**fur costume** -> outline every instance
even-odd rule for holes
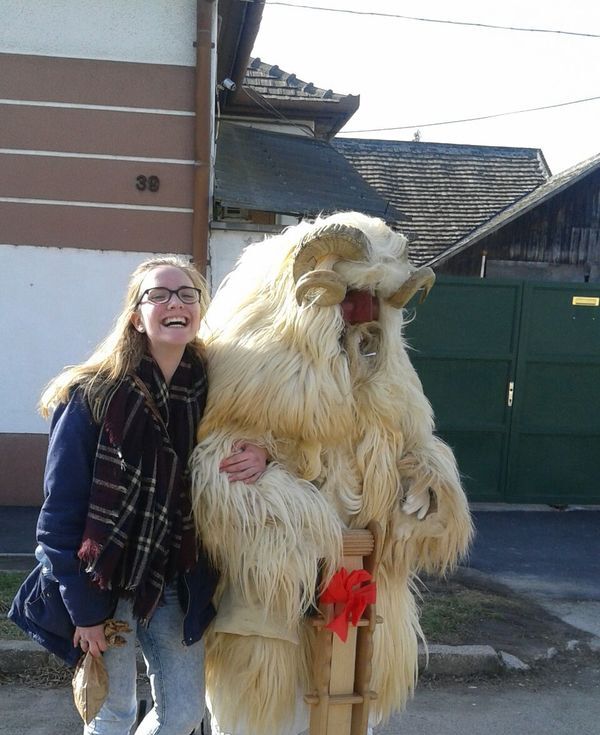
[[[242,735],[287,735],[300,727],[292,724],[295,710],[303,707],[296,693],[310,690],[311,635],[301,621],[317,589],[320,570],[324,580],[339,565],[342,527],[363,528],[374,519],[384,530],[383,554],[378,577],[377,609],[384,619],[375,634],[372,687],[378,694],[375,717],[379,721],[403,707],[414,688],[417,674],[417,641],[421,634],[412,581],[420,571],[445,573],[465,553],[473,530],[453,454],[434,433],[432,410],[409,358],[402,334],[404,305],[417,290],[431,288],[434,274],[428,269],[415,269],[408,261],[406,239],[379,220],[356,213],[340,213],[311,223],[304,222],[247,249],[217,293],[206,318],[210,394],[199,432],[199,444],[191,458],[194,510],[198,531],[208,553],[223,573],[222,587],[227,589],[207,643],[206,680],[213,711],[222,731]],[[237,439],[265,445],[273,460],[257,484],[229,483],[218,467]]]

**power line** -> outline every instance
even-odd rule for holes
[[[457,21],[445,19],[428,18],[372,11],[360,11],[299,4],[275,0],[266,0],[264,4],[269,5],[283,6],[293,8],[367,16],[402,19],[423,22],[492,29],[522,32],[529,32],[554,34],[592,38],[600,38],[600,34],[587,33],[552,29],[531,28],[462,21]]]
[[[253,89],[244,85],[242,87],[242,92],[252,101],[259,105],[265,111],[276,115],[280,119],[287,122],[292,122],[285,117],[285,115],[278,110],[267,100]]]
[[[387,127],[345,131],[338,132],[338,135],[359,133],[372,132],[378,132],[399,130],[414,129],[470,122],[495,118],[561,107],[592,101],[600,99],[600,96],[591,97],[554,104],[517,110],[461,119],[450,120],[435,122],[417,124]]]

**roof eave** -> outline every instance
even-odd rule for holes
[[[262,118],[278,120],[277,113],[293,122],[299,118],[314,120],[317,137],[329,140],[343,127],[359,108],[360,102],[360,95],[348,95],[338,100],[279,98],[275,96],[264,96],[250,88],[252,93],[238,93],[231,99],[226,111],[230,115],[246,116],[251,115]],[[264,100],[264,106],[260,105],[257,99]],[[269,109],[273,109],[273,115],[268,114]]]
[[[253,47],[260,27],[264,6],[263,2],[231,0],[219,0],[219,23],[217,65],[217,84],[227,78],[231,79],[239,90],[242,85]],[[220,96],[221,107],[228,105],[231,98],[235,99],[236,93],[221,89]]]

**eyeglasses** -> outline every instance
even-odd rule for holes
[[[199,303],[201,296],[201,292],[199,288],[182,286],[175,290],[165,287],[153,287],[145,290],[141,295],[136,305],[136,309],[146,296],[148,302],[155,304],[168,304],[175,293],[181,302],[185,304]]]

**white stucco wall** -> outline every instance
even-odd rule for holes
[[[43,386],[66,365],[82,362],[107,334],[120,310],[129,276],[138,264],[153,254],[149,253],[130,253],[61,248],[0,245],[0,270],[4,283],[0,291],[0,385],[0,433],[45,433],[49,425],[35,411]],[[212,292],[234,266],[244,247],[265,237],[265,232],[225,229],[212,231],[210,244]]]
[[[210,263],[209,280],[211,291],[214,294],[224,277],[232,270],[245,247],[280,232],[283,228],[297,224],[298,218],[294,216],[278,214],[276,218],[277,226],[269,226],[251,225],[242,223],[238,225],[234,222],[213,222],[210,235],[209,248]]]
[[[141,261],[151,257],[150,253],[129,253],[4,245],[0,245],[0,270],[3,282],[0,291],[0,407],[0,432],[15,433],[44,433],[49,426],[36,412],[36,406],[41,392],[46,383],[66,365],[81,362],[90,354],[98,342],[106,336],[121,307],[129,275]]]
[[[149,253],[130,253],[61,248],[0,245],[0,272],[3,277],[3,286],[0,290],[0,377],[0,433],[46,433],[49,425],[35,411],[43,386],[66,365],[82,362],[109,331],[120,310],[129,276],[138,264],[153,255]],[[249,244],[265,239],[264,231],[228,228],[212,230],[210,243],[211,265],[210,279],[213,293],[225,276],[234,266],[243,249]]]
[[[245,247],[255,242],[261,241],[267,236],[265,232],[254,229],[234,229],[235,225],[231,224],[225,229],[212,229],[210,237],[209,251],[210,255],[210,270],[209,281],[213,295],[225,276],[232,270]]]
[[[109,331],[121,308],[129,276],[138,264],[153,254],[140,252],[130,253],[63,248],[18,246],[0,244],[0,272],[4,281],[0,293],[0,397],[0,433],[46,433],[49,425],[35,411],[43,387],[66,365],[83,362]],[[210,242],[212,292],[216,289],[225,276],[234,266],[243,249],[249,244],[265,239],[264,230],[228,229],[213,229]],[[286,218],[288,224],[295,222],[295,218]]]
[[[195,66],[196,52],[193,45],[196,35],[196,0],[71,0],[19,0],[15,2],[0,0],[0,52],[127,61]]]

